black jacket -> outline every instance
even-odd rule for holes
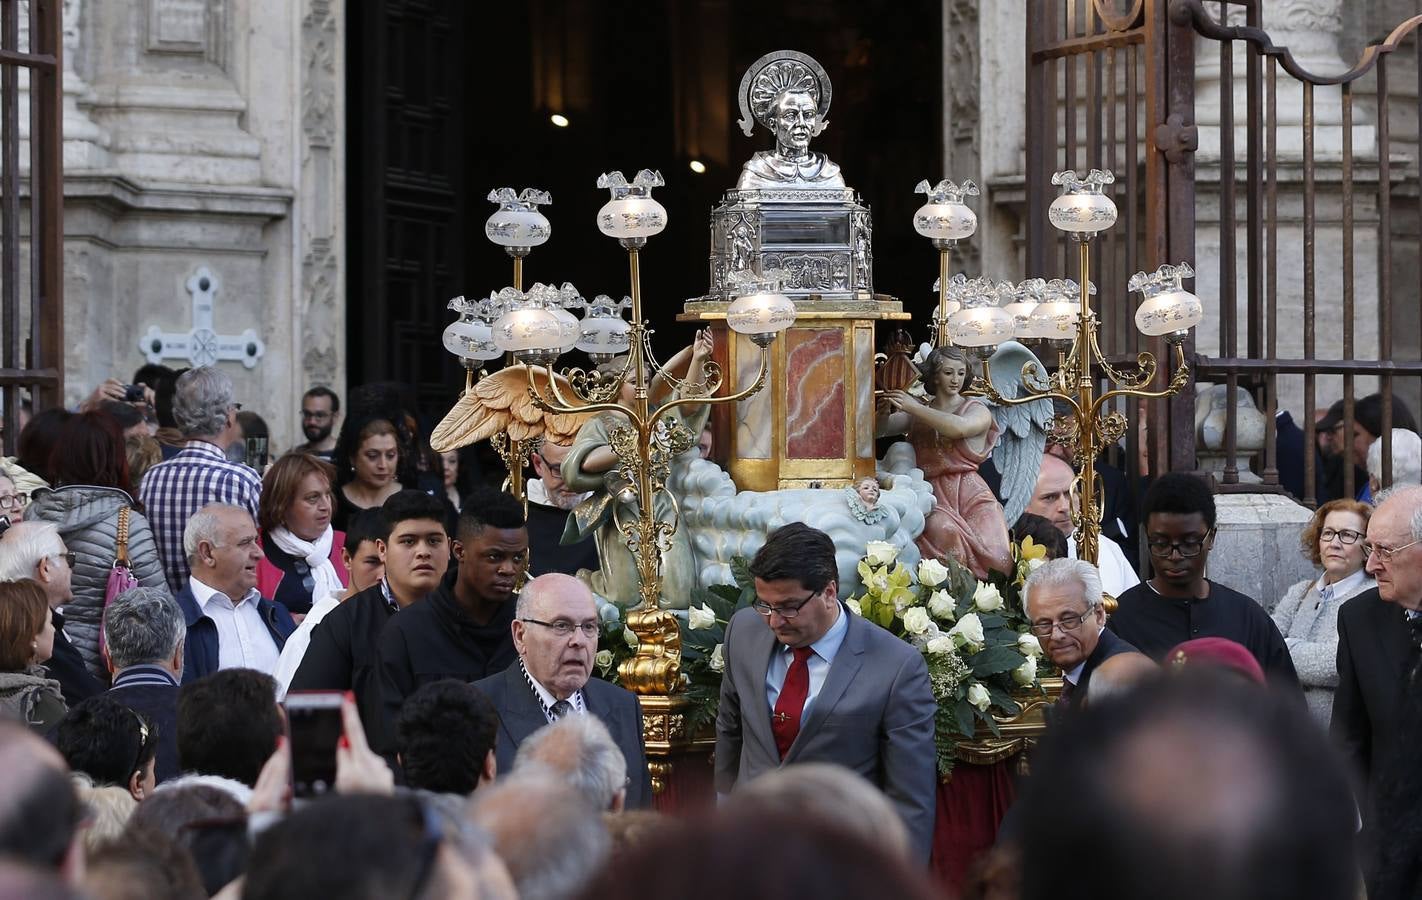
[[[354,692],[371,747],[384,747],[378,676],[378,643],[382,631],[395,612],[385,598],[381,584],[377,583],[346,600],[329,613],[312,631],[309,646],[289,686],[289,691],[316,690],[350,690]]]
[[[1399,715],[1403,681],[1410,648],[1410,631],[1401,608],[1382,599],[1375,587],[1348,600],[1339,607],[1337,665],[1339,681],[1334,694],[1330,731],[1360,779],[1364,798],[1396,741],[1400,726]]]
[[[569,511],[529,501],[526,526],[529,534],[529,576],[534,577],[550,572],[574,575],[581,569],[597,571],[600,567],[595,538],[590,535],[582,540],[571,544],[561,544],[569,515]]]
[[[118,672],[113,686],[108,693],[111,698],[146,717],[158,730],[158,746],[155,768],[156,779],[159,784],[180,773],[176,747],[176,712],[179,689],[177,682],[167,671],[157,665],[134,665]]]
[[[90,672],[77,648],[72,645],[64,633],[64,618],[60,612],[53,610],[51,616],[55,633],[51,657],[44,665],[50,677],[59,682],[66,707],[72,708],[84,699],[103,693],[107,688]]]
[[[395,725],[405,699],[422,685],[445,679],[473,682],[502,671],[516,660],[511,631],[516,602],[511,598],[488,625],[478,625],[459,607],[449,588],[441,588],[405,609],[384,628],[379,645],[379,681],[384,717],[384,732],[391,745],[376,748],[389,752],[394,750]]]
[[[1103,629],[1096,647],[1086,661],[1071,697],[1071,706],[1078,709],[1086,699],[1090,680],[1095,669],[1111,657],[1124,653],[1139,652],[1136,647],[1119,637],[1108,629]]]
[[[594,677],[582,689],[586,710],[603,721],[625,758],[628,780],[625,806],[629,809],[650,807],[652,796],[650,776],[646,758],[640,705],[635,694]],[[484,693],[499,714],[500,722],[496,747],[497,766],[500,772],[510,772],[519,744],[534,732],[548,723],[538,699],[525,679],[521,668],[515,663],[500,673],[476,682],[474,686]]]

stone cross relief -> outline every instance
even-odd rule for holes
[[[192,299],[192,329],[186,333],[165,332],[153,325],[138,341],[140,351],[144,353],[149,363],[159,364],[165,359],[182,359],[194,366],[212,365],[219,361],[239,361],[248,369],[253,369],[265,351],[264,343],[253,329],[248,329],[237,335],[220,335],[214,329],[214,303],[221,281],[204,265],[196,270],[184,284]]]

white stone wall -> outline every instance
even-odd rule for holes
[[[253,328],[266,344],[266,355],[250,370],[238,362],[220,362],[237,384],[238,400],[266,418],[281,449],[299,441],[299,397],[311,383],[326,383],[344,395],[343,162],[343,0],[66,0],[65,253],[66,400],[73,403],[110,375],[126,380],[144,360],[138,338],[154,325],[167,332],[186,332],[192,325],[191,299],[183,285],[198,266],[207,265],[222,281],[214,315],[216,332],[234,335]],[[184,359],[166,359],[167,366],[188,365]]]

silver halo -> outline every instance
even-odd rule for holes
[[[788,87],[798,86],[809,92],[816,100],[820,121],[827,121],[832,95],[831,82],[823,67],[809,55],[794,50],[781,50],[764,55],[750,66],[741,80],[738,90],[738,99],[741,116],[737,123],[748,137],[752,135],[756,122],[769,131],[774,131],[767,118],[767,112],[776,95]]]

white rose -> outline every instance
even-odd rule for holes
[[[920,583],[929,587],[937,587],[945,582],[949,574],[948,568],[936,559],[928,558],[921,561],[917,570],[918,579]]]
[[[609,650],[600,650],[595,655],[595,664],[599,669],[606,670],[612,665],[613,659],[613,653]]]
[[[1048,560],[1037,558],[1028,560],[1028,569],[1029,573],[1034,572],[1039,568],[1045,564]]]
[[[723,645],[719,643],[714,647],[709,659],[709,667],[714,671],[720,672],[725,670],[725,662],[723,654]]]
[[[1003,598],[995,586],[980,582],[974,594],[973,601],[977,609],[983,612],[991,612],[1002,608],[1004,604]]]
[[[629,628],[624,628],[623,635],[624,641],[629,648],[636,649],[639,644],[639,640],[635,633]]]
[[[688,609],[688,627],[693,630],[712,628],[716,623],[716,616],[709,606],[703,604],[699,607],[692,607]]]
[[[970,704],[982,712],[986,712],[991,702],[990,696],[986,688],[981,683],[974,683],[969,686],[966,698]]]
[[[856,599],[851,598],[845,601],[847,608],[854,614],[859,616],[863,615],[860,602]]]
[[[928,611],[921,607],[913,607],[903,614],[903,621],[905,630],[914,635],[922,634],[928,631],[932,623]]]
[[[928,609],[933,616],[946,621],[951,621],[954,617],[956,609],[956,603],[950,594],[945,590],[940,589],[933,592],[928,603]]]
[[[1043,654],[1043,650],[1038,639],[1035,635],[1028,633],[1024,633],[1019,635],[1017,642],[1017,649],[1029,658],[1034,658],[1039,657]]]
[[[967,613],[948,632],[949,636],[959,638],[955,641],[958,645],[979,646],[984,643],[984,631],[980,618],[974,613]]]
[[[1018,684],[1024,686],[1030,686],[1036,680],[1037,672],[1037,662],[1036,657],[1029,656],[1022,665],[1012,671],[1012,678]]]
[[[927,643],[926,649],[930,654],[941,655],[947,655],[953,653],[954,647],[952,638],[946,633],[934,638]]]
[[[871,564],[875,566],[887,566],[893,563],[897,556],[898,550],[893,544],[883,541],[870,541],[866,546],[866,556]]]

